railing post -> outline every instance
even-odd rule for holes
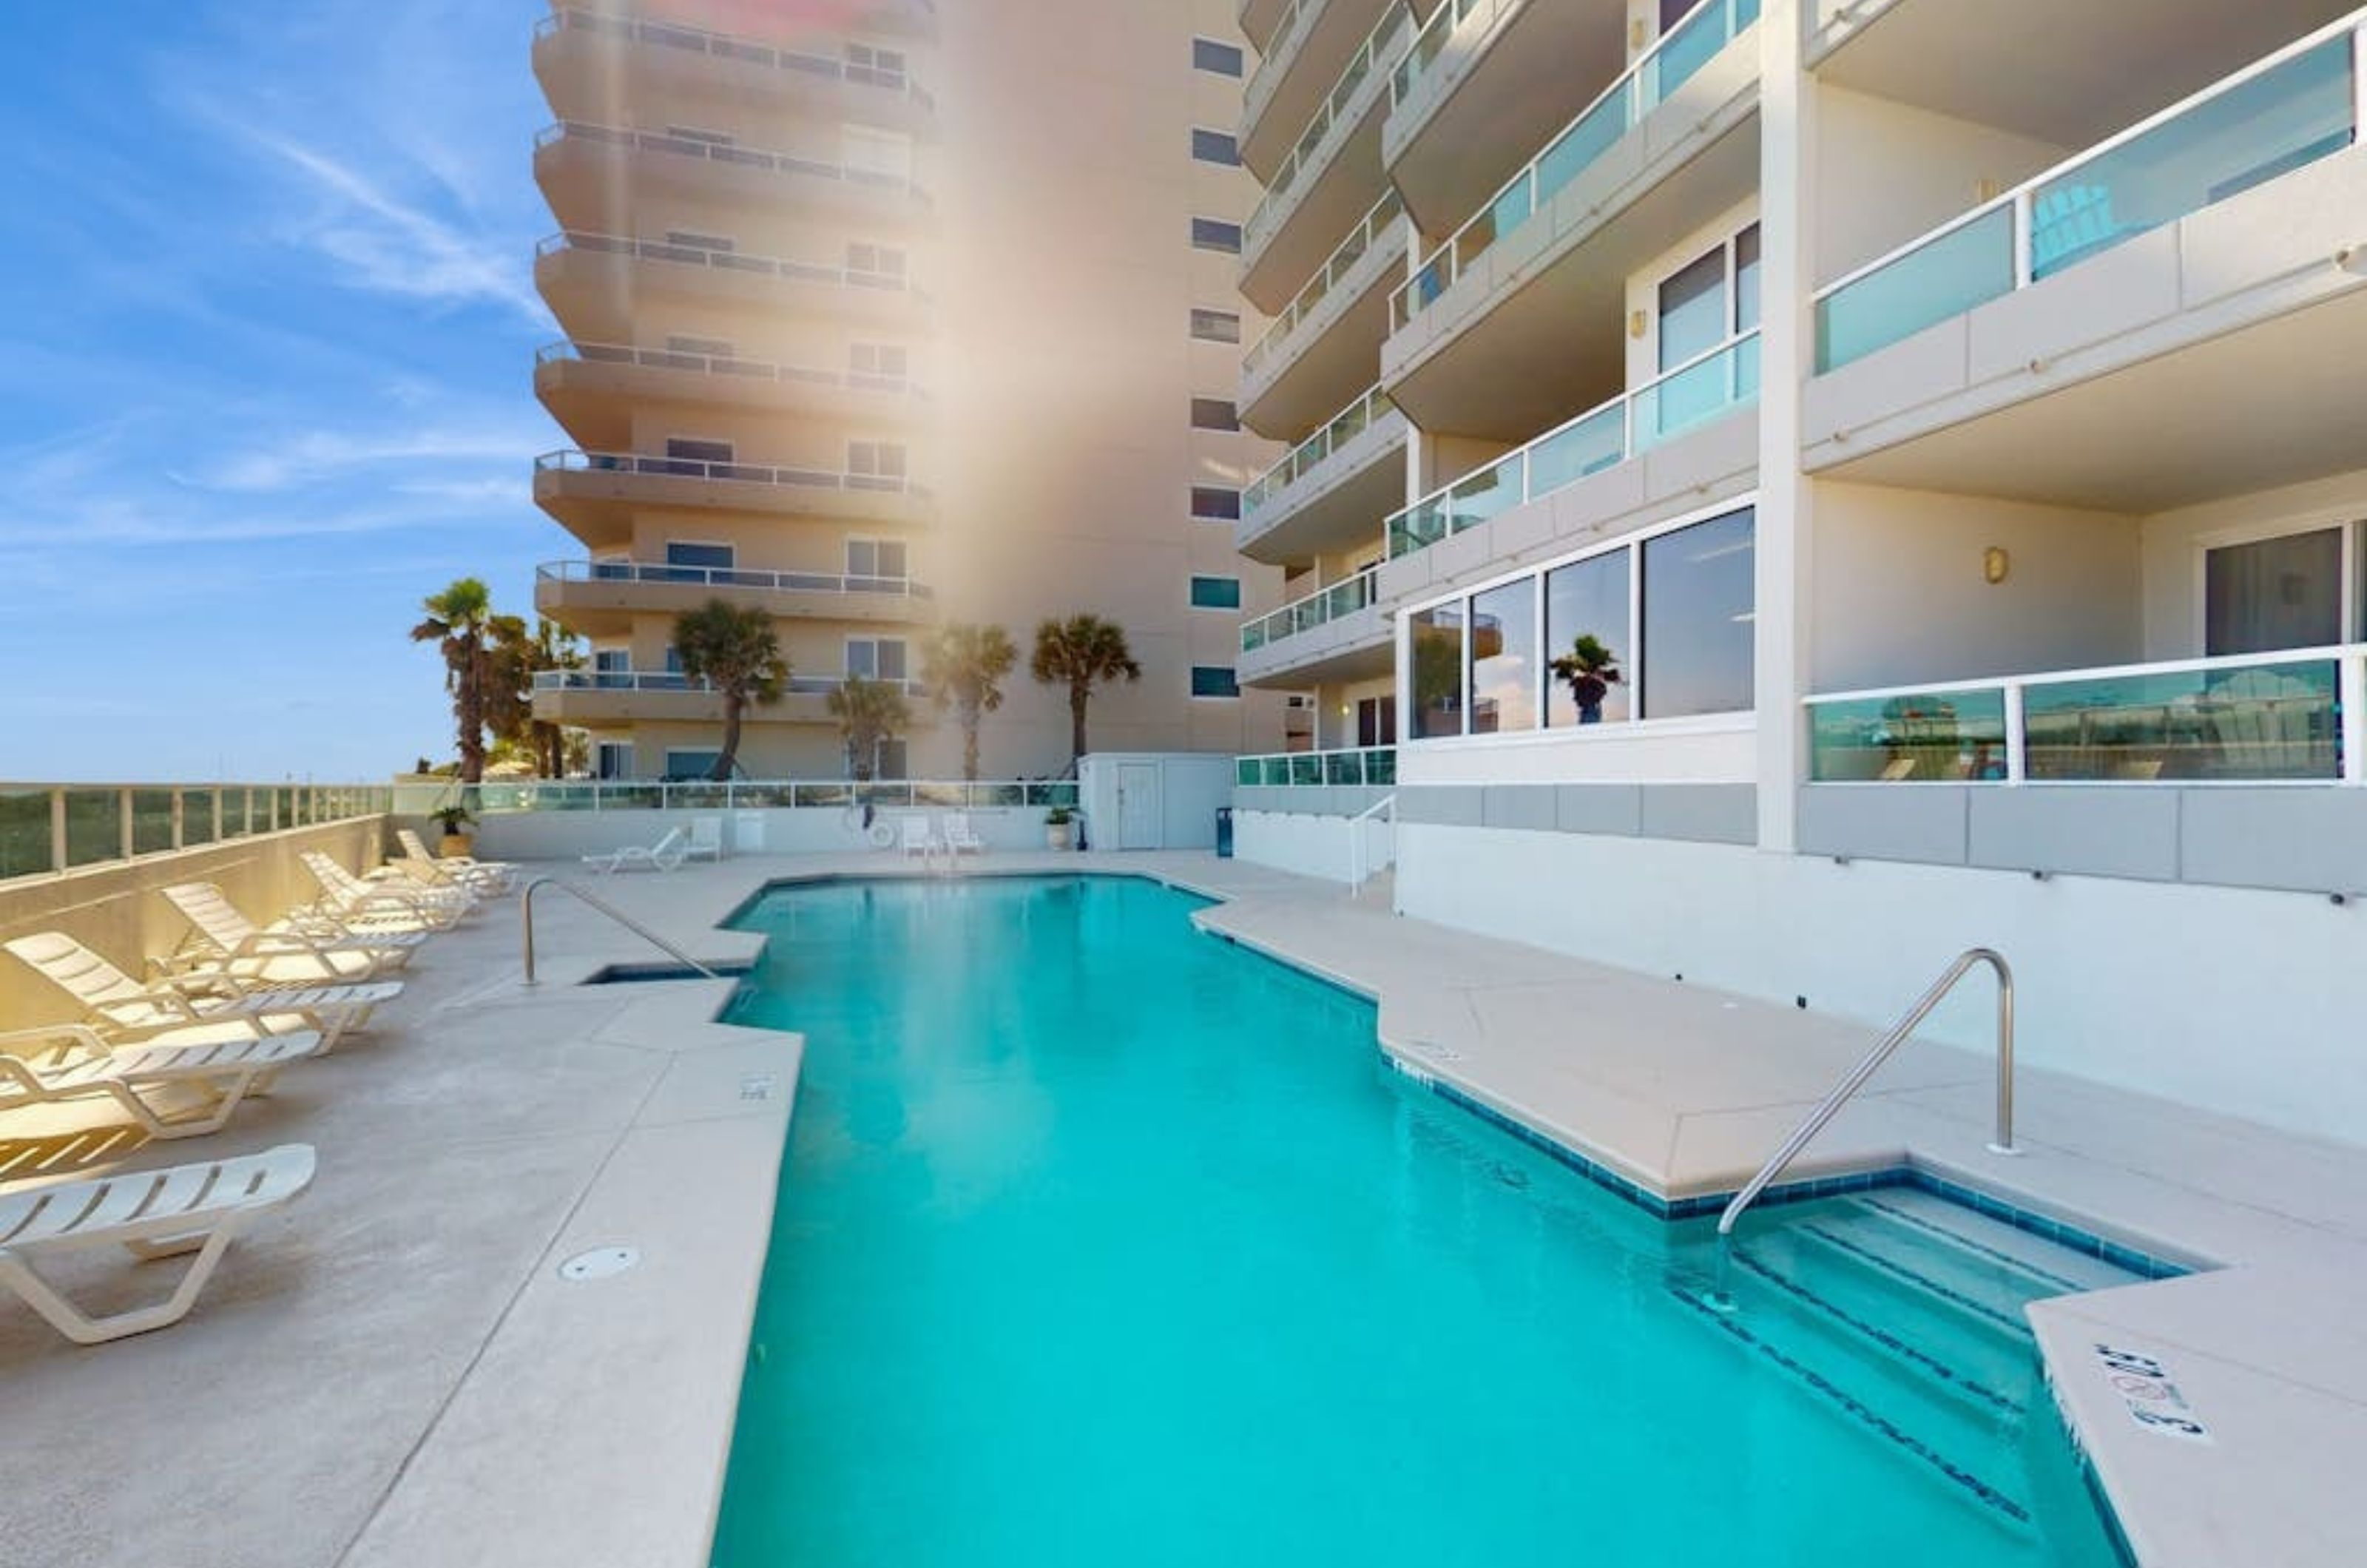
[[[2014,277],[2016,289],[2027,288],[2033,280],[2033,217],[2032,194],[2024,189],[2011,197]]]
[[[217,785],[211,793],[212,805],[211,818],[211,841],[221,842],[225,837],[225,816],[223,801],[225,786]]]
[[[67,794],[63,788],[53,788],[50,793],[51,862],[52,871],[62,873],[68,869],[70,857]]]
[[[118,794],[119,837],[119,858],[128,861],[134,857],[136,841],[133,800],[132,792],[128,788],[119,788]]]
[[[2341,777],[2345,783],[2355,785],[2367,782],[2367,652],[2355,652],[2339,665],[2339,701],[2341,717]]]
[[[2019,682],[2010,682],[2003,687],[2007,781],[2010,785],[2027,783],[2028,773],[2026,756],[2027,739],[2024,703],[2024,688]]]
[[[186,799],[184,792],[177,786],[170,791],[170,847],[176,851],[185,846],[185,821]]]

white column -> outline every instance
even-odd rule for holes
[[[1759,840],[1764,852],[1788,853],[1795,848],[1797,795],[1806,773],[1805,698],[1808,690],[1813,542],[1813,488],[1800,471],[1801,389],[1813,366],[1813,315],[1816,116],[1814,85],[1804,70],[1802,0],[1768,0],[1760,20],[1761,93],[1762,331],[1759,457],[1760,491],[1756,536],[1755,674],[1759,727]]]

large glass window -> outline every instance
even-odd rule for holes
[[[1229,667],[1214,667],[1194,666],[1191,671],[1191,694],[1196,698],[1236,699],[1240,694],[1235,670]]]
[[[1210,486],[1194,486],[1191,490],[1191,513],[1194,518],[1210,521],[1237,521],[1241,517],[1242,497],[1239,490],[1227,487]]]
[[[907,678],[907,649],[904,640],[886,638],[849,638],[845,645],[845,674],[870,680],[901,682]]]
[[[848,578],[900,581],[908,578],[908,546],[900,541],[851,539],[845,542],[845,573]]]
[[[1228,344],[1239,344],[1241,336],[1240,318],[1238,313],[1195,307],[1190,312],[1190,333],[1195,339]]]
[[[1567,674],[1556,673],[1548,683],[1546,722],[1551,728],[1626,720],[1630,716],[1630,551],[1620,549],[1557,568],[1546,576],[1546,655],[1551,660],[1568,660]]]
[[[1754,512],[1749,508],[1649,539],[1642,547],[1644,684],[1641,707],[1648,719],[1745,711],[1754,706]]]
[[[1195,576],[1190,579],[1190,604],[1195,608],[1228,610],[1240,610],[1241,604],[1240,580],[1232,577]]]
[[[1192,244],[1197,248],[1239,255],[1242,246],[1242,230],[1240,224],[1195,216],[1192,220]]]
[[[1665,372],[1716,347],[1728,335],[1727,250],[1722,245],[1662,281],[1659,292],[1659,368]]]
[[[1190,400],[1191,422],[1193,428],[1222,432],[1239,432],[1240,425],[1237,406],[1231,400],[1213,398],[1195,397]]]
[[[2214,657],[2333,645],[2343,640],[2341,601],[2342,529],[2329,528],[2207,550],[2205,554],[2205,652]]]
[[[1534,578],[1526,578],[1475,595],[1471,603],[1470,633],[1471,662],[1470,728],[1472,733],[1511,733],[1536,728],[1538,645]]]
[[[1415,612],[1409,617],[1411,674],[1411,726],[1414,739],[1460,736],[1464,733],[1464,684],[1465,646],[1463,605],[1458,602]]]
[[[1244,51],[1236,46],[1207,39],[1195,37],[1193,40],[1193,65],[1195,70],[1238,79],[1244,73]]]
[[[1195,127],[1191,132],[1191,154],[1195,161],[1237,167],[1241,162],[1235,138],[1227,132]]]

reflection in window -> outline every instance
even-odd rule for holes
[[[1652,538],[1643,545],[1643,645],[1645,662],[1644,717],[1652,718],[1748,711],[1754,705],[1754,511],[1746,509]]]
[[[1471,732],[1476,733],[1508,733],[1537,728],[1536,691],[1538,662],[1537,633],[1533,579],[1524,579],[1474,596],[1470,626],[1471,656]]]
[[[1464,619],[1460,602],[1421,610],[1409,616],[1410,627],[1413,739],[1460,736],[1463,732]]]
[[[2205,555],[2205,654],[2215,657],[2325,646],[2341,642],[2341,529],[2326,529],[2208,550]]]
[[[1548,684],[1546,720],[1550,727],[1623,721],[1631,716],[1626,657],[1630,650],[1629,551],[1622,549],[1572,563],[1546,574],[1546,653],[1553,660],[1569,660],[1570,678],[1557,676]]]

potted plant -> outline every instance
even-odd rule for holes
[[[1555,659],[1550,665],[1553,676],[1568,684],[1578,709],[1580,725],[1598,724],[1602,719],[1602,706],[1611,684],[1622,682],[1623,677],[1616,666],[1617,656],[1591,633],[1577,637],[1569,652]]]
[[[468,857],[471,852],[472,842],[465,829],[475,819],[465,806],[455,804],[430,812],[427,816],[442,829],[437,852],[443,857]]]
[[[1055,806],[1048,810],[1045,818],[1048,847],[1054,852],[1067,852],[1072,850],[1074,834],[1074,812],[1070,807]]]

